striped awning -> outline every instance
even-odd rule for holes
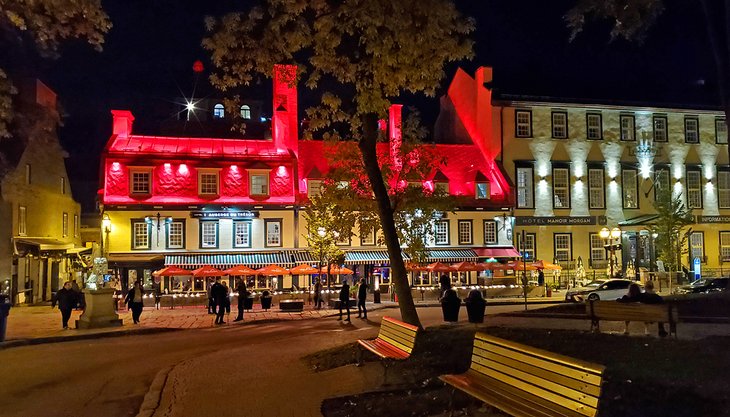
[[[389,263],[389,256],[387,250],[371,250],[369,251],[347,251],[345,255],[345,264],[353,264],[376,263]]]
[[[477,261],[477,254],[471,249],[439,249],[437,250],[428,250],[426,259],[430,262],[450,262],[473,261]],[[373,250],[369,251],[350,251],[346,252],[345,264],[381,263],[389,263],[389,256],[387,250]],[[403,254],[404,261],[411,259],[404,252]]]
[[[427,260],[429,262],[450,262],[473,261],[477,261],[477,254],[471,249],[440,249],[438,250],[429,250]]]
[[[240,265],[244,265],[253,268],[260,268],[271,264],[275,264],[286,267],[291,267],[299,263],[311,263],[316,262],[307,251],[271,251],[269,252],[223,253],[219,254],[191,254],[169,255],[165,255],[165,266],[176,266],[187,269],[193,269],[198,268],[204,265],[209,265],[221,269],[225,269]]]

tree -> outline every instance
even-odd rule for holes
[[[658,217],[650,228],[650,233],[656,233],[655,245],[657,256],[665,265],[669,271],[678,271],[682,265],[681,256],[687,252],[687,239],[692,230],[686,228],[694,222],[694,218],[682,201],[681,194],[672,192],[668,187],[657,189],[657,197],[653,205]]]
[[[466,37],[475,29],[473,20],[464,18],[449,0],[356,0],[345,2],[282,0],[266,0],[263,7],[255,7],[248,13],[231,13],[219,19],[207,18],[206,23],[211,35],[203,40],[203,46],[210,51],[216,71],[211,77],[212,83],[224,90],[247,85],[259,75],[270,76],[275,64],[297,64],[302,76],[306,76],[305,85],[319,95],[321,103],[307,110],[310,132],[336,130],[340,137],[357,142],[362,162],[374,196],[384,238],[389,254],[392,276],[399,297],[401,314],[404,321],[421,326],[408,284],[393,208],[378,160],[376,145],[378,138],[378,120],[384,116],[392,101],[405,92],[433,96],[444,75],[445,63],[472,57],[472,41]]]
[[[101,50],[105,35],[111,27],[108,16],[102,9],[100,0],[2,0],[0,4],[0,24],[6,45],[20,46],[24,38],[30,38],[34,43],[39,53],[45,57],[58,57],[61,42],[72,39],[84,39],[98,50]],[[4,68],[0,68],[0,138],[11,136],[9,126],[13,118],[12,95],[15,91],[11,80]],[[5,67],[13,63],[5,61],[1,66]],[[6,55],[6,60],[13,60]]]

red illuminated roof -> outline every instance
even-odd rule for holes
[[[109,154],[142,154],[146,156],[163,156],[168,155],[198,157],[251,158],[259,158],[289,156],[288,152],[284,150],[277,150],[272,141],[266,140],[251,140],[208,138],[194,138],[151,136],[132,135],[125,137],[112,137],[108,149]]]

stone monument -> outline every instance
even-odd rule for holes
[[[76,322],[76,328],[80,329],[119,326],[122,326],[122,320],[118,316],[115,309],[114,288],[104,288],[104,275],[108,269],[106,258],[96,258],[91,273],[86,282],[86,287],[83,291],[85,299],[85,309],[83,313]]]

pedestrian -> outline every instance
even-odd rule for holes
[[[249,293],[246,286],[244,279],[239,279],[237,284],[236,291],[238,294],[238,314],[234,322],[242,321],[244,317],[244,300],[248,297]]]
[[[543,288],[545,289],[545,293],[544,296],[548,295],[547,294],[546,288],[545,285],[545,280],[544,273],[542,269],[538,270],[538,286]]]
[[[160,309],[161,297],[160,283],[154,283],[153,281],[152,287],[155,304],[155,308],[158,310]]]
[[[63,329],[69,329],[68,324],[72,311],[76,306],[78,302],[78,295],[72,288],[72,282],[66,281],[61,289],[54,295],[52,302],[52,307],[53,309],[57,303],[62,316],[62,323]]]
[[[364,277],[360,281],[358,288],[358,300],[357,304],[358,310],[358,318],[361,318],[361,310],[362,308],[362,318],[366,320],[367,318],[366,301],[368,285],[367,285]]]
[[[82,292],[80,288],[75,279],[71,279],[71,288],[76,294],[77,295],[76,300],[76,304],[73,308],[80,309],[85,308],[82,304],[83,300],[82,299]]]
[[[215,284],[215,281],[214,284],[209,286],[208,287],[208,314],[216,314],[216,310],[215,301],[212,293],[212,289]]]
[[[451,288],[451,281],[448,275],[444,274],[442,274],[439,279],[440,291],[441,296],[443,296],[444,292],[449,289]]]
[[[640,299],[642,303],[647,304],[663,304],[664,302],[663,298],[654,291],[654,285],[653,281],[647,281],[645,284],[645,292],[640,294]],[[666,337],[668,334],[664,326],[664,322],[658,322],[658,335],[661,337]],[[645,334],[648,335],[649,334],[647,326],[647,323],[645,323]]]
[[[216,314],[215,324],[224,324],[223,315],[224,317],[227,295],[227,289],[221,283],[220,277],[217,277],[214,284],[211,287],[210,291],[211,297],[213,301],[213,310],[217,309]]]
[[[225,312],[228,318],[230,316],[231,306],[230,297],[231,293],[231,289],[228,286],[226,281],[222,281],[222,284],[226,291],[226,295],[224,300],[224,304]]]
[[[321,292],[322,288],[321,281],[318,277],[315,283],[314,290],[315,306],[318,311],[321,307],[323,301],[322,299]]]
[[[345,321],[349,323],[350,321],[349,291],[350,287],[347,282],[347,280],[344,280],[339,296],[340,303],[339,306],[339,315],[338,320],[342,320],[342,310],[345,306],[347,313],[347,318]]]
[[[140,319],[141,314],[143,310],[143,302],[144,290],[142,287],[141,283],[138,279],[134,284],[133,288],[128,292],[126,296],[125,301],[128,307],[132,312],[132,316],[134,324],[138,324]]]

